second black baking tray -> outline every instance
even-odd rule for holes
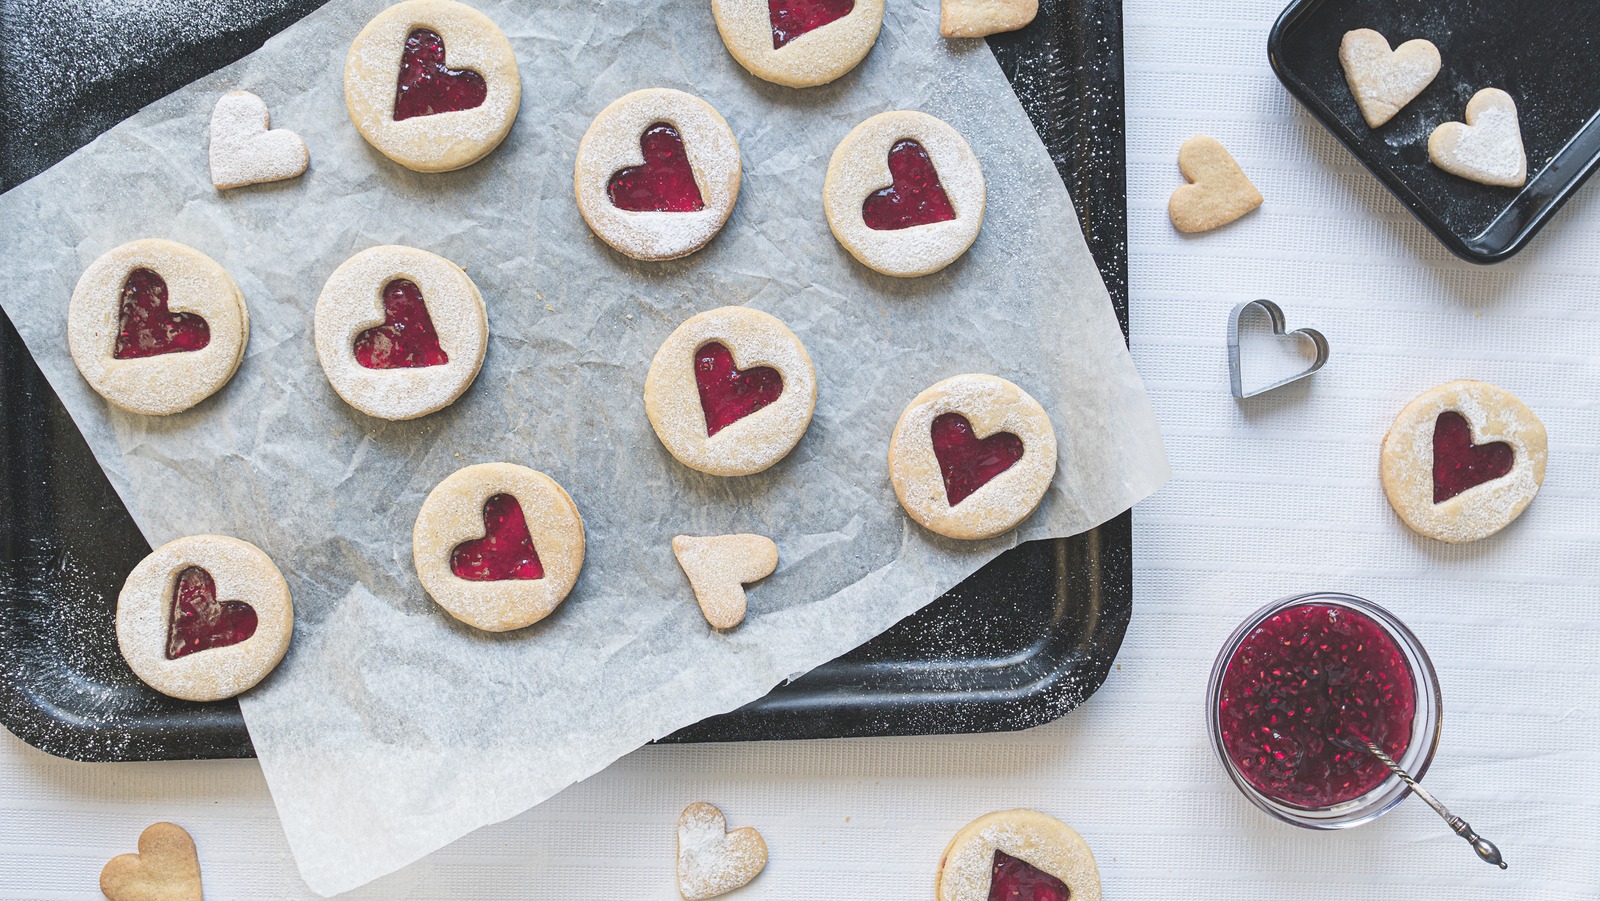
[[[12,326],[0,312],[0,722],[26,741],[55,755],[89,761],[249,757],[254,753],[236,701],[194,704],[168,698],[143,686],[124,665],[115,645],[114,602],[125,575],[150,549]],[[1103,684],[1124,635],[1132,608],[1132,516],[1128,514],[1073,538],[1028,543],[1001,556],[946,595],[865,645],[743,708],[685,728],[667,741],[720,741],[1001,731],[1041,725],[1071,710]],[[989,42],[1066,182],[1126,334],[1127,275],[1121,0],[1046,0],[1031,27]],[[32,176],[153,100],[251,52],[270,36],[320,5],[320,0],[294,0],[268,11],[241,14],[237,30],[198,40],[178,32],[94,78],[37,78],[42,61],[0,57],[0,180],[6,189]],[[66,102],[28,103],[27,90],[62,90],[62,84],[77,92]],[[19,46],[6,29],[37,27],[0,14],[0,46]]]
[[[1453,253],[1476,263],[1497,263],[1520,251],[1600,165],[1600,1],[1581,0],[1295,0],[1282,14],[1269,38],[1269,58],[1282,83]],[[1510,92],[1517,105],[1528,162],[1529,182],[1521,189],[1485,186],[1461,179],[1430,164],[1427,139],[1437,124],[1462,120],[1467,101],[1479,90],[1490,86]],[[1344,33],[1357,28],[1375,28],[1395,46],[1414,38],[1427,38],[1439,47],[1442,70],[1426,90],[1379,129],[1367,127],[1346,84],[1337,54]]]

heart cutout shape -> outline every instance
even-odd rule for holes
[[[1230,314],[1227,337],[1231,386],[1233,396],[1241,399],[1255,396],[1309,376],[1324,366],[1328,358],[1330,349],[1326,338],[1320,331],[1309,327],[1287,332],[1285,316],[1280,306],[1270,300],[1259,299],[1241,303],[1235,306]],[[1269,316],[1273,336],[1297,341],[1303,338],[1311,342],[1316,352],[1313,362],[1303,370],[1263,386],[1247,391],[1243,387],[1240,330],[1242,317],[1249,307],[1258,307]]]
[[[1388,41],[1381,33],[1371,29],[1359,29],[1348,32],[1342,39],[1339,56],[1348,84],[1364,119],[1371,128],[1377,128],[1386,123],[1432,83],[1440,71],[1442,61],[1437,46],[1424,39],[1413,39],[1392,50]]]
[[[869,195],[863,203],[862,214],[865,224],[873,230],[896,230],[956,219],[956,214],[940,181],[936,168],[922,145],[915,140],[905,139],[895,143],[888,153],[888,166],[892,180],[890,185]]]
[[[100,886],[104,895],[112,901],[202,901],[202,885],[199,861],[193,840],[185,830],[174,824],[163,822],[151,825],[142,832],[137,843],[138,853],[118,855],[106,864],[100,876]]]
[[[607,188],[610,202],[619,209],[631,212],[696,212],[704,209],[705,205],[681,136],[675,126],[665,122],[655,122],[641,135],[640,144],[644,159],[643,165],[623,168],[612,175]]]
[[[747,600],[744,585],[766,577],[774,571],[778,562],[778,546],[770,539],[752,533],[708,537],[676,536],[672,542],[674,553],[688,578],[706,620],[716,629],[730,629],[738,625],[746,616]]]
[[[1178,187],[1169,198],[1169,217],[1179,232],[1194,233],[1207,231],[1235,221],[1262,204],[1262,196],[1229,152],[1216,140],[1202,134],[1189,139],[1180,147],[1178,161],[1181,173],[1189,183]]]
[[[440,35],[429,29],[416,27],[408,36],[402,52],[393,113],[394,121],[471,109],[481,106],[487,98],[487,86],[482,74],[470,69],[452,69],[447,65],[444,41]]]
[[[778,50],[802,35],[842,18],[854,10],[854,0],[768,0],[769,15],[773,36],[773,47]]]
[[[254,635],[258,624],[257,612],[249,603],[235,600],[218,601],[214,581],[209,571],[199,566],[189,566],[179,572],[174,584],[173,599],[169,620],[166,656],[171,661],[201,651],[239,644]]]
[[[771,367],[754,367],[744,370],[736,368],[731,352],[721,343],[711,342],[700,347],[695,356],[694,370],[708,437],[714,436],[724,428],[775,402],[783,393],[783,381],[781,374]]]
[[[470,581],[538,580],[544,577],[544,570],[531,537],[520,503],[511,494],[496,494],[486,500],[483,510],[485,536],[460,543],[451,552],[451,570],[459,578]]]
[[[1060,879],[1022,860],[996,848],[994,852],[988,901],[1068,901],[1071,889]]]
[[[1520,187],[1527,182],[1527,163],[1515,101],[1507,92],[1493,88],[1479,90],[1471,99],[1465,110],[1465,122],[1444,122],[1431,133],[1428,144],[1430,158],[1437,167],[1460,177],[1491,186]]]
[[[994,478],[1007,470],[1023,457],[1024,449],[1021,439],[1011,432],[997,432],[981,439],[977,437],[967,418],[959,413],[947,412],[935,418],[930,429],[934,454],[939,464],[949,506],[955,507]]]
[[[1433,463],[1434,503],[1438,504],[1457,496],[1476,486],[1501,478],[1510,473],[1515,461],[1515,451],[1509,443],[1502,441],[1473,444],[1471,423],[1458,411],[1446,410],[1437,416],[1433,436]]]
[[[418,368],[448,364],[448,355],[442,348],[419,287],[408,279],[396,279],[386,285],[383,293],[384,323],[359,332],[354,345],[354,354],[359,366],[370,369]]]
[[[209,325],[203,317],[189,312],[174,313],[169,311],[167,285],[161,276],[152,270],[140,268],[129,273],[122,290],[117,339],[113,356],[119,360],[145,358],[169,353],[196,351],[206,347],[210,340]]]
[[[684,809],[678,821],[678,888],[685,901],[700,901],[724,894],[748,884],[761,872],[767,861],[767,847],[760,833],[751,826],[728,832],[723,814],[716,806],[698,801]]]
[[[209,157],[212,181],[217,188],[225,189],[292,178],[304,172],[309,162],[309,154],[304,140],[295,132],[285,129],[270,129],[270,114],[264,101],[257,95],[244,91],[233,91],[218,99],[211,118]]]

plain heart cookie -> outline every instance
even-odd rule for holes
[[[160,822],[147,827],[137,840],[138,853],[118,855],[106,864],[100,876],[100,888],[109,901],[202,901],[203,896],[200,866],[195,845],[190,835],[182,828],[172,823]]]
[[[715,806],[705,802],[697,802],[686,807],[678,820],[678,851],[677,880],[680,893],[686,901],[700,901],[722,895],[748,884],[762,871],[767,861],[767,847],[760,833],[751,826],[728,832],[724,814]]]
[[[1079,833],[1056,818],[1034,810],[1018,809],[988,814],[973,821],[957,833],[941,857],[936,884],[936,901],[1021,901],[1101,901],[1100,875],[1092,852]]]
[[[752,533],[707,537],[676,536],[672,542],[673,550],[691,585],[706,620],[716,629],[730,629],[740,624],[746,615],[747,601],[744,585],[764,578],[774,571],[778,562],[778,548],[771,539]]]
[[[1189,139],[1180,147],[1178,161],[1181,173],[1190,183],[1176,188],[1169,201],[1169,215],[1176,230],[1185,233],[1205,232],[1233,222],[1261,205],[1263,197],[1229,152],[1216,139],[1201,135]]]
[[[1371,29],[1357,29],[1346,33],[1341,42],[1339,57],[1348,84],[1363,117],[1371,128],[1378,128],[1387,122],[1431,84],[1439,73],[1442,62],[1437,46],[1425,39],[1413,39],[1392,50],[1388,41],[1381,33]]]
[[[1428,144],[1429,156],[1434,165],[1459,177],[1491,186],[1520,187],[1527,182],[1527,160],[1514,99],[1503,90],[1488,88],[1476,92],[1465,109],[1465,122],[1447,122],[1437,127],[1430,136]]]
[[[119,651],[137,677],[164,695],[191,701],[212,701],[231,697],[256,685],[274,669],[287,651],[293,633],[294,611],[288,585],[272,560],[252,543],[221,535],[200,535],[177,539],[154,550],[130,572],[117,599],[116,632]]]
[[[270,129],[270,115],[265,102],[258,96],[248,91],[231,91],[218,100],[211,117],[209,158],[213,184],[220,190],[293,178],[302,174],[308,166],[309,154],[305,143],[297,133],[286,129]]]
[[[1038,0],[942,0],[940,26],[943,37],[976,38],[1020,29],[1031,23],[1038,14]]]

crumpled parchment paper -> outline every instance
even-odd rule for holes
[[[394,165],[364,143],[346,117],[340,81],[346,47],[383,0],[334,0],[238,63],[154,104],[49,171],[0,199],[0,245],[9,273],[3,303],[152,544],[212,531],[256,542],[284,569],[298,606],[295,642],[281,668],[241,704],[302,875],[316,892],[334,894],[391,872],[472,830],[522,812],[649,740],[746,702],[882,632],[1018,541],[1082,532],[1132,506],[1169,476],[1156,424],[1061,180],[986,46],[939,38],[936,0],[895,0],[870,58],[831,86],[798,92],[752,79],[726,54],[704,1],[479,3],[510,37],[521,67],[523,105],[511,137],[487,159],[461,172],[421,176]],[[165,419],[111,409],[79,377],[65,348],[65,314],[76,276],[102,251],[151,235],[185,242],[217,258],[241,284],[253,321],[248,354],[233,382],[195,409]],[[355,251],[386,242],[424,247],[464,266],[486,297],[492,337],[478,382],[449,409],[414,422],[370,420],[341,402],[324,379],[311,342],[311,310],[325,278]],[[495,459],[525,464],[553,476],[573,495],[587,523],[588,555],[578,588],[546,622],[513,634],[487,635],[458,624],[426,598],[412,571],[410,528],[426,491],[459,466]],[[706,250],[672,263],[639,264],[613,253],[587,231],[572,198],[573,153],[592,116],[622,93],[648,86],[678,87],[707,99],[727,118],[742,146],[745,179],[733,218]],[[642,385],[651,354],[690,314],[732,303],[773,312],[798,333],[816,363],[820,394],[810,432],[784,462],[757,476],[724,480],[687,470],[664,452],[643,414]],[[944,540],[913,525],[896,504],[884,463],[891,428],[908,400],[936,380],[967,371],[1003,374],[1036,396],[1051,414],[1060,442],[1059,472],[1040,510],[1014,534],[976,544]],[[988,178],[988,217],[972,250],[941,274],[910,281],[878,276],[857,264],[833,239],[820,212],[824,170],[838,139],[869,114],[919,108],[949,121],[969,139]],[[217,98],[239,87],[262,95],[277,126],[297,130],[311,146],[311,170],[298,180],[220,193],[207,180],[207,122]],[[669,546],[672,535],[747,532],[769,535],[780,545],[780,570],[753,588],[748,621],[727,635],[709,630]]]

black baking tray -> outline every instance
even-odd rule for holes
[[[145,687],[128,670],[115,647],[114,602],[125,575],[150,549],[8,319],[0,312],[0,722],[30,744],[63,757],[91,762],[255,756],[236,701],[195,704],[168,698]],[[690,726],[665,741],[719,741],[925,734],[1015,730],[1047,723],[1077,706],[1104,682],[1123,638],[1132,608],[1132,514],[1072,538],[1027,543],[1003,555],[946,595],[867,644],[743,708]],[[1126,335],[1128,324],[1121,0],[1044,0],[1037,20],[1024,31],[988,39],[1070,190]],[[0,187],[9,189],[72,152],[144,105],[245,55],[319,5],[321,0],[287,0],[223,36],[189,39],[181,31],[126,57],[114,75],[89,79],[49,70],[52,60],[0,56]],[[19,45],[10,30],[71,25],[17,20],[18,3],[0,0],[0,48]],[[69,103],[30,103],[27,90],[76,90]]]
[[[1496,263],[1519,252],[1600,165],[1600,3],[1595,0],[1296,0],[1282,13],[1269,37],[1269,55],[1274,69],[1287,89],[1453,253],[1474,263]],[[1448,174],[1429,163],[1426,141],[1434,128],[1445,121],[1462,121],[1466,104],[1473,94],[1485,87],[1503,88],[1516,100],[1528,161],[1529,181],[1521,190],[1484,186]],[[1375,28],[1395,46],[1414,38],[1427,38],[1441,50],[1442,68],[1434,83],[1385,125],[1373,130],[1364,123],[1345,80],[1337,55],[1343,34],[1357,28]]]

